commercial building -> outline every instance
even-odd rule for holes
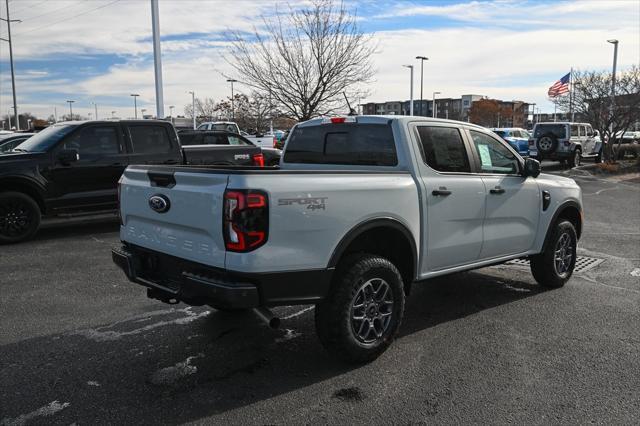
[[[487,99],[484,95],[467,94],[457,98],[436,98],[435,103],[435,115],[434,112],[434,100],[413,100],[413,114],[416,116],[430,116],[461,121],[472,121],[470,115],[470,111],[474,103],[483,99]],[[511,113],[504,113],[502,117],[495,119],[504,127],[525,127],[530,110],[528,103],[520,101],[507,101],[497,100],[499,107],[502,112],[506,111]],[[409,115],[410,111],[410,101],[390,101],[379,103],[370,102],[362,105],[362,113],[366,115]]]

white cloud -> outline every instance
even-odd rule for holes
[[[431,59],[425,63],[424,98],[429,98],[434,90],[444,92],[439,96],[454,97],[470,93],[506,99],[520,99],[552,108],[546,99],[546,89],[572,67],[583,69],[607,69],[611,68],[612,48],[605,40],[612,38],[620,39],[619,68],[640,63],[640,2],[615,1],[566,2],[541,5],[516,1],[454,3],[441,6],[421,3],[396,6],[394,16],[433,16],[453,18],[461,22],[459,26],[407,28],[394,31],[377,31],[375,37],[381,50],[373,59],[377,69],[376,82],[369,87],[372,95],[365,101],[408,100],[408,70],[400,65],[407,63],[416,63],[414,98],[419,98],[419,64],[412,58],[423,54]],[[37,102],[38,94],[60,94],[58,113],[65,111],[64,94],[74,94],[74,110],[84,113],[92,111],[91,101],[99,99],[100,111],[117,110],[120,116],[133,115],[131,93],[140,93],[139,104],[154,112],[154,93],[149,2],[123,0],[115,4],[39,31],[34,29],[71,14],[62,10],[30,22],[28,17],[43,14],[38,11],[24,10],[25,22],[15,27],[15,48],[17,61],[38,59],[43,67],[18,75],[18,93],[21,110],[47,116],[53,111],[53,104]],[[259,15],[275,11],[273,2],[257,1],[214,2],[160,1],[161,31],[166,40],[162,42],[165,113],[170,105],[176,105],[175,113],[182,113],[185,105],[190,102],[189,90],[194,90],[197,96],[220,99],[229,95],[230,89],[221,73],[230,70],[221,55],[226,44],[221,34],[227,29],[249,31],[261,23]],[[71,70],[69,76],[62,77],[48,69],[48,58],[74,58],[101,53],[118,54],[124,63],[111,66],[104,72],[95,67]],[[88,2],[62,0],[48,2],[43,11],[61,9],[65,6],[80,13],[110,2],[106,0]],[[3,69],[0,79],[0,114],[10,105],[10,76]],[[366,19],[383,27],[388,18]],[[4,44],[0,44],[0,59],[5,60],[7,55]],[[249,90],[238,84],[237,91]]]

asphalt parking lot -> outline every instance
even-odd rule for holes
[[[279,330],[270,330],[251,313],[232,314],[181,305],[171,306],[147,299],[143,288],[128,282],[112,263],[109,249],[119,243],[116,221],[50,225],[34,241],[0,248],[0,424],[125,424],[228,423],[232,424],[383,423],[518,423],[522,424],[589,423],[633,424],[640,418],[640,197],[640,181],[636,175],[608,179],[572,171],[583,190],[586,220],[578,254],[604,260],[595,268],[575,275],[563,289],[542,292],[526,269],[518,266],[492,267],[430,281],[416,287],[408,301],[399,339],[382,357],[367,366],[345,366],[326,355],[315,335],[311,305],[276,309],[284,322]],[[547,164],[546,169],[559,174],[570,173]]]

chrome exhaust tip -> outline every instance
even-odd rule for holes
[[[254,313],[270,327],[270,328],[275,329],[279,328],[280,324],[280,319],[276,316],[275,316],[271,310],[265,307],[259,307],[253,309]]]

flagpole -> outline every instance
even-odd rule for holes
[[[556,122],[556,115],[557,101],[554,101],[554,122]]]
[[[571,118],[572,123],[574,121],[573,106],[572,101],[573,103],[573,84],[572,77],[573,73],[573,69],[571,66],[570,75],[569,85],[570,93],[570,109],[569,113]]]

